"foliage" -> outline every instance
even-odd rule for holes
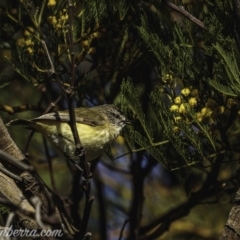
[[[105,0],[61,1],[50,0],[39,1],[39,0],[8,1],[1,6],[0,18],[1,18],[0,46],[11,50],[10,64],[15,71],[15,74],[8,70],[0,75],[0,87],[4,87],[16,78],[27,81],[40,89],[46,87],[48,98],[41,97],[45,106],[54,101],[60,108],[66,108],[66,102],[62,101],[58,104],[56,99],[60,96],[67,100],[71,91],[76,106],[110,103],[117,103],[133,124],[124,130],[124,136],[131,153],[137,153],[140,162],[148,152],[148,164],[144,173],[140,164],[132,163],[145,177],[153,166],[158,162],[167,169],[173,171],[183,184],[189,201],[189,209],[206,197],[212,187],[214,189],[223,162],[231,162],[234,153],[240,152],[235,143],[239,137],[238,131],[231,132],[233,124],[238,123],[240,86],[239,72],[240,64],[239,54],[240,48],[238,20],[233,17],[237,10],[235,5],[229,1],[200,1],[196,4],[188,4],[181,1],[184,8],[177,8],[184,15],[175,21],[176,13],[171,11],[169,1],[113,1]],[[200,190],[193,193],[192,189],[188,189],[189,183],[188,172],[195,174],[195,169],[201,169],[201,179],[207,179]],[[133,235],[136,228],[140,226],[130,225],[130,231]],[[181,217],[186,213],[180,210],[177,216]],[[204,27],[198,22],[204,18]],[[165,231],[160,229],[159,236]],[[167,224],[161,227],[168,229]],[[210,171],[205,170],[209,165]]]

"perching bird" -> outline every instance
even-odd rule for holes
[[[121,114],[117,108],[113,105],[106,104],[90,108],[75,108],[76,124],[81,143],[86,152],[85,156],[85,160],[90,162],[100,156],[113,140],[115,140],[127,122],[125,116]],[[33,119],[28,120],[22,119],[11,120],[6,126],[15,125],[26,125],[29,127],[34,129],[42,134],[47,139],[56,146],[57,149],[64,154],[64,156],[71,160],[76,161],[80,158],[75,155],[76,147],[69,123],[70,119],[68,110],[64,111],[60,111],[49,113]]]

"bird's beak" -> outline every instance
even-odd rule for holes
[[[124,120],[123,123],[127,125],[131,125],[133,122],[134,121],[128,120]]]

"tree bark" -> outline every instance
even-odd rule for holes
[[[25,210],[30,213],[35,213],[35,210],[28,200],[25,197],[22,191],[17,185],[14,180],[2,172],[0,172],[0,194],[6,198],[10,203],[19,208]],[[24,159],[24,156],[15,143],[11,138],[1,118],[0,119],[0,150],[1,150],[7,153],[16,159],[20,161]],[[17,212],[18,217],[19,215],[19,219],[23,226],[29,229],[37,229],[38,227],[36,221],[18,211]],[[0,163],[3,167],[2,163],[2,160],[0,158]],[[4,164],[6,164],[5,161]]]
[[[223,233],[221,237],[221,240],[240,240],[240,188],[239,188],[236,194],[235,200],[235,204],[232,208],[230,212],[229,217],[226,224],[225,225]]]

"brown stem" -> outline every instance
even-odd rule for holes
[[[80,166],[82,166],[84,170],[84,178],[85,176],[84,183],[84,188],[86,199],[84,211],[83,218],[81,225],[80,234],[80,239],[83,239],[86,233],[92,203],[94,198],[90,196],[90,167],[88,163],[86,162],[85,157],[85,151],[82,145],[81,144],[80,138],[77,130],[75,113],[74,108],[74,103],[73,99],[75,84],[75,77],[76,71],[75,73],[76,68],[75,63],[74,42],[73,37],[73,4],[71,0],[68,0],[69,25],[68,29],[69,37],[69,49],[71,56],[71,79],[70,83],[71,83],[70,87],[67,91],[67,95],[69,111],[69,116],[70,120],[69,124],[71,128],[76,148],[76,153],[79,157]]]
[[[44,145],[45,153],[47,160],[49,168],[50,177],[52,189],[54,190],[55,194],[59,195],[55,182],[54,178],[53,171],[52,163],[49,151],[46,139],[43,137],[42,136]]]
[[[177,6],[169,1],[170,0],[165,0],[164,3],[170,8],[176,11],[184,16],[197,25],[202,28],[206,30],[206,28],[203,22],[198,19],[192,15],[181,6]]]

